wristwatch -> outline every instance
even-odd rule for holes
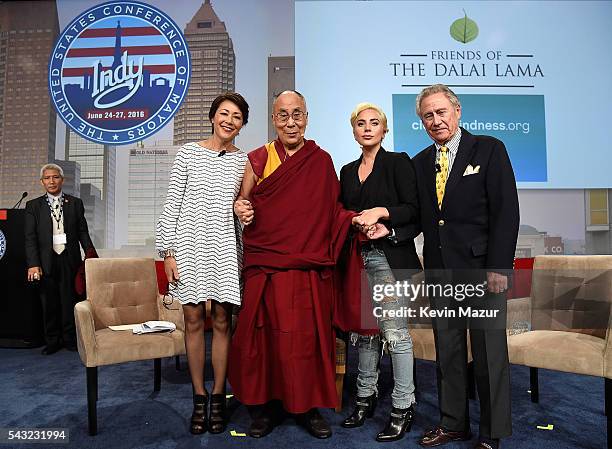
[[[390,233],[387,237],[387,239],[391,240],[393,243],[397,243],[397,239],[396,235],[395,230],[394,228],[391,228],[391,232]]]
[[[160,250],[158,253],[160,258],[164,259],[168,257],[175,257],[175,250],[173,249],[168,249],[166,250]]]

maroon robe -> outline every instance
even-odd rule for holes
[[[251,201],[255,211],[254,221],[244,230],[244,297],[236,331],[232,340],[229,358],[228,378],[237,399],[247,405],[263,404],[273,399],[281,400],[285,409],[292,413],[303,413],[314,407],[335,408],[337,400],[335,386],[335,336],[331,326],[334,306],[334,285],[332,273],[355,213],[345,210],[339,202],[339,184],[330,155],[308,139],[304,146],[252,190]],[[261,155],[265,148],[253,151],[253,156]]]
[[[364,268],[361,252],[361,244],[368,240],[363,233],[355,231],[350,236],[349,240],[343,249],[334,273],[334,281],[336,286],[333,316],[333,326],[345,332],[355,332],[362,335],[379,335],[378,323],[372,311],[372,301],[367,274]]]

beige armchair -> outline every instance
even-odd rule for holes
[[[533,267],[531,297],[509,300],[509,331],[513,328],[513,323],[529,323],[532,330],[508,336],[509,362],[530,367],[531,399],[534,403],[539,401],[538,368],[602,377],[605,379],[605,411],[607,416],[608,444],[612,448],[611,418],[612,398],[612,338],[610,330],[610,309],[612,301],[612,256],[537,256]]]
[[[139,360],[154,359],[154,391],[159,391],[161,382],[161,358],[185,354],[184,337],[184,324],[182,308],[176,299],[170,306],[164,306],[161,296],[158,292],[154,260],[141,258],[115,259],[87,259],[85,267],[86,274],[87,300],[76,304],[75,311],[78,351],[82,361],[86,368],[89,430],[90,435],[97,434],[97,367],[101,366]],[[175,322],[177,330],[170,333],[133,334],[131,330],[123,331],[113,331],[107,326],[140,323],[151,320],[162,320]]]

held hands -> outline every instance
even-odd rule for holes
[[[359,224],[359,216],[357,216],[352,219],[352,224],[361,232],[366,235],[368,239],[373,240],[385,237],[390,233],[389,229],[385,225],[381,223],[375,223],[371,226],[367,226]]]
[[[376,223],[369,228],[366,234],[369,240],[374,240],[388,236],[390,233],[389,229],[383,224],[379,223]]]
[[[492,293],[501,293],[508,289],[508,277],[499,273],[493,272],[487,272],[487,281],[488,291]]]
[[[381,223],[377,223],[380,219],[385,220],[389,219],[389,213],[387,209],[383,207],[377,207],[369,209],[363,211],[352,219],[352,224],[354,225],[370,239],[373,240],[385,237],[390,233],[389,229]]]
[[[167,279],[170,284],[174,283],[179,280],[179,275],[175,257],[169,256],[164,259],[164,269]]]
[[[28,269],[27,278],[27,280],[31,282],[40,280],[42,276],[42,271],[41,267],[32,267]]]
[[[234,212],[239,219],[242,224],[246,226],[252,222],[254,218],[254,210],[249,200],[243,199],[239,199],[234,202]]]
[[[353,219],[353,224],[357,224],[363,226],[370,227],[377,223],[381,219],[389,219],[389,214],[387,209],[383,207],[376,207],[374,208],[365,210],[361,212],[358,216]]]

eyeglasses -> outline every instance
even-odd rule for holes
[[[163,295],[162,300],[163,306],[168,310],[180,310],[180,307],[171,307],[175,299],[175,294],[176,294],[175,290],[177,289],[178,285],[182,285],[179,280],[169,284],[167,293]]]
[[[307,118],[308,113],[299,110],[295,110],[290,114],[284,111],[274,114],[275,119],[280,123],[283,124],[287,123],[290,117],[296,122],[301,122],[306,116]]]

